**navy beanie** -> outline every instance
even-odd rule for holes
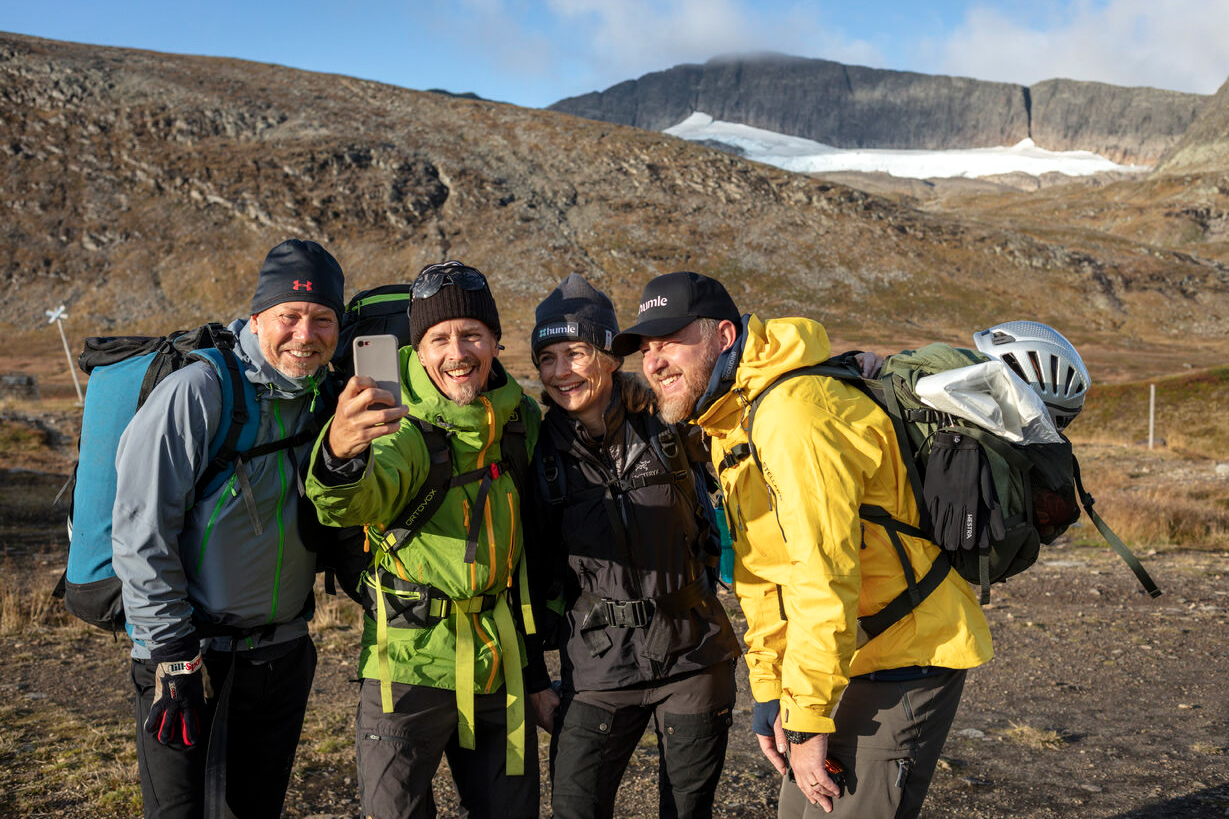
[[[541,350],[552,344],[563,341],[584,341],[604,352],[610,353],[613,339],[618,332],[617,318],[611,300],[603,293],[595,288],[580,274],[573,273],[556,287],[537,308],[535,314],[536,324],[531,336],[532,357],[535,363]]]
[[[261,268],[256,291],[251,304],[251,314],[255,315],[275,305],[287,302],[308,302],[320,304],[332,309],[340,320],[344,310],[344,274],[334,257],[317,242],[290,239],[273,248],[267,255]]]

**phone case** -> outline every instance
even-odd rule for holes
[[[398,406],[400,402],[401,392],[398,354],[399,342],[396,336],[390,334],[359,336],[353,339],[352,348],[355,375],[362,375],[374,379],[380,387],[393,395]]]

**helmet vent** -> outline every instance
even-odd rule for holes
[[[1038,354],[1034,351],[1030,350],[1028,354],[1029,361],[1036,376],[1036,381],[1041,384],[1045,384],[1045,379]]]
[[[1066,395],[1071,393],[1072,384],[1075,379],[1076,373],[1074,369],[1069,367],[1067,370],[1066,376],[1063,387],[1063,391]]]
[[[1012,353],[1007,353],[1002,356],[1002,360],[1011,368],[1014,373],[1026,382],[1029,380],[1027,375],[1014,354]]]

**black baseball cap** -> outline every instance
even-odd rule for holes
[[[614,356],[626,356],[636,351],[640,346],[642,337],[658,337],[671,335],[699,318],[709,318],[732,321],[736,326],[740,324],[740,315],[732,299],[722,284],[716,280],[693,272],[681,271],[660,276],[650,281],[645,287],[640,301],[636,323],[615,337],[610,350]]]

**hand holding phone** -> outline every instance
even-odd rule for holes
[[[378,389],[385,391],[392,397],[393,404],[378,403],[370,406],[375,407],[393,407],[402,406],[401,397],[400,370],[398,352],[399,342],[396,336],[390,334],[357,336],[353,339],[352,348],[355,375],[366,376],[376,381]]]

